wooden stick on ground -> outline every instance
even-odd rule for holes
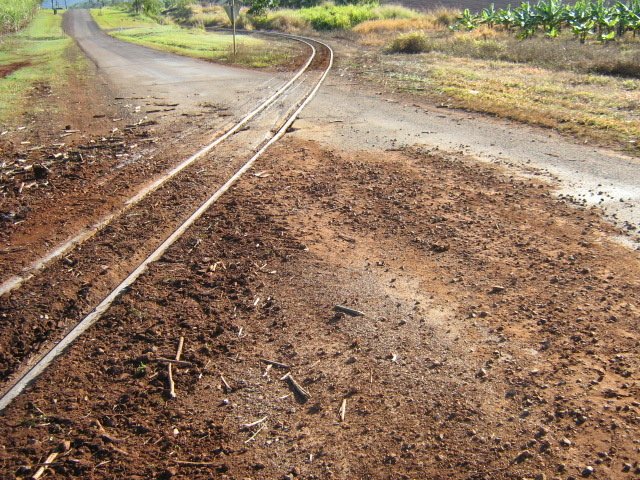
[[[174,364],[177,367],[190,367],[194,365],[191,362],[180,360],[171,359],[160,357],[151,360],[160,363]]]
[[[255,439],[255,438],[265,427],[264,423],[263,425],[260,426],[260,427],[251,437],[243,442],[246,444],[250,442]]]
[[[69,441],[65,440],[58,445],[57,450],[49,454],[44,463],[40,466],[36,472],[31,478],[33,480],[38,480],[55,460],[61,454],[69,451],[71,447],[71,443]]]
[[[308,391],[307,391],[294,379],[290,373],[288,373],[280,379],[286,381],[297,396],[301,400],[305,402],[311,398],[311,396]]]
[[[43,475],[46,470],[55,460],[58,457],[59,453],[57,451],[50,454],[45,461],[43,465],[39,467],[35,474],[32,477],[31,476],[32,480],[37,480]]]
[[[233,391],[232,387],[230,385],[221,373],[220,376],[220,377],[223,384],[224,385],[225,393],[229,393]]]
[[[261,359],[261,361],[267,364],[271,365],[276,368],[284,369],[285,370],[289,370],[290,366],[286,364],[271,360],[267,359]]]
[[[365,316],[364,312],[359,311],[342,305],[335,305],[333,310],[347,314],[354,317],[359,316]]]
[[[169,362],[168,367],[168,372],[170,391],[170,395],[172,399],[177,397],[175,390],[175,384],[173,379],[172,368],[173,364]],[[180,336],[179,342],[177,351],[175,359],[176,361],[180,361],[180,355],[181,357],[184,341],[184,337]]]
[[[243,428],[250,428],[260,424],[265,421],[267,420],[268,416],[264,416],[264,417],[251,423],[245,424],[242,425]]]
[[[347,398],[343,399],[341,406],[339,410],[339,413],[340,419],[343,423],[344,422],[346,413],[346,399]]]

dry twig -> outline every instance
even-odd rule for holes
[[[261,359],[261,361],[274,367],[279,368],[285,370],[289,370],[290,366],[286,364],[271,360],[267,359]]]
[[[169,362],[168,367],[168,372],[170,391],[170,395],[172,399],[177,397],[175,390],[175,384],[173,379],[172,368],[173,364]],[[176,361],[180,361],[180,355],[181,357],[184,341],[184,337],[180,336],[179,342],[177,351],[175,359]]]
[[[289,385],[293,391],[299,398],[305,402],[311,398],[311,396],[308,391],[301,386],[292,376],[289,372],[281,378],[281,380],[286,381]]]
[[[344,422],[346,413],[346,399],[347,398],[343,399],[341,406],[339,410],[339,415],[342,422]]]

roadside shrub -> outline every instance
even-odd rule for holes
[[[392,19],[370,20],[362,23],[354,27],[353,31],[361,35],[365,35],[406,32],[430,28],[434,27],[433,23],[423,18],[418,18],[416,19]]]
[[[298,11],[290,10],[279,10],[256,16],[250,16],[250,20],[255,28],[267,30],[275,30],[294,33],[306,30],[310,28],[309,22],[302,18],[298,13]]]
[[[430,15],[434,17],[436,23],[444,27],[449,27],[455,24],[460,15],[460,10],[449,8],[444,7],[440,7],[430,12]]]
[[[401,35],[400,35],[393,40],[386,50],[391,53],[397,53],[414,54],[427,52],[431,50],[430,43],[424,33],[420,32],[413,32]]]
[[[593,73],[618,76],[623,77],[636,78],[640,79],[640,58],[635,59],[637,60],[619,60],[607,61],[605,60],[601,63],[592,66],[589,70]],[[635,56],[640,57],[640,53]]]

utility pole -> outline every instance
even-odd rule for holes
[[[235,62],[236,52],[236,17],[235,0],[232,0],[232,16],[233,38],[233,50],[234,60]]]

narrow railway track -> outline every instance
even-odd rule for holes
[[[121,210],[102,219],[90,228],[81,232],[34,263],[23,273],[0,285],[0,326],[5,334],[0,345],[0,365],[3,383],[0,387],[0,412],[8,405],[72,343],[102,316],[121,293],[137,280],[151,263],[155,262],[244,174],[265,151],[285,134],[302,110],[312,100],[333,65],[333,52],[329,46],[319,41],[287,34],[286,37],[304,44],[310,49],[309,58],[293,77],[268,98],[208,145],[167,172],[126,202]]]

